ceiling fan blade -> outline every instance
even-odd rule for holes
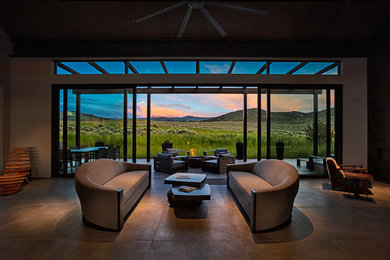
[[[140,23],[144,21],[152,18],[159,15],[167,12],[171,10],[186,4],[186,2],[182,2],[169,6],[153,13],[148,15],[135,20],[136,23]]]
[[[225,37],[226,33],[224,30],[218,23],[214,18],[209,12],[206,8],[200,8],[200,10],[204,16],[208,19],[219,32],[223,37],[224,35]]]
[[[188,5],[186,13],[180,28],[179,32],[177,36],[177,38],[181,38],[183,34],[189,20],[190,16],[192,12],[192,8],[189,6]]]
[[[268,11],[266,11],[255,9],[239,6],[216,2],[207,2],[207,5],[209,5],[226,8],[233,9],[239,11],[240,11],[257,15],[267,15],[268,13]]]

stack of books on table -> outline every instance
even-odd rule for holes
[[[196,187],[186,186],[181,186],[177,189],[180,191],[189,193],[190,192],[197,189]]]
[[[184,174],[182,175],[180,175],[176,176],[176,179],[190,179],[190,175]]]

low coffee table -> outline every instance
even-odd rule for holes
[[[205,174],[176,173],[166,178],[164,182],[166,184],[172,184],[172,188],[167,193],[168,200],[171,206],[199,206],[203,200],[210,200],[211,194],[211,190],[209,185],[205,184],[206,176]],[[179,191],[178,188],[183,185],[197,187],[197,189],[190,192]],[[180,178],[180,176],[187,176],[190,178]]]

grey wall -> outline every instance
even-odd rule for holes
[[[10,122],[10,60],[9,56],[12,52],[12,45],[7,34],[0,28],[0,170],[2,170],[6,161],[6,159],[9,153],[10,141],[10,130],[9,126]]]
[[[10,124],[11,132],[11,147],[18,146],[23,146],[28,147],[31,157],[32,177],[51,177],[51,89],[52,67],[52,63],[51,59],[43,58],[12,58],[11,65],[11,80],[12,84],[11,91],[11,120]]]
[[[370,172],[378,179],[390,183],[390,18],[377,33],[372,41],[370,54],[368,60],[368,150],[368,164]]]

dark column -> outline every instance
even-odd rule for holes
[[[76,96],[76,130],[75,128],[76,134],[76,146],[79,147],[80,147],[80,119],[81,121],[80,112],[80,108],[81,98],[79,93],[77,93]]]
[[[270,74],[270,64],[271,64],[268,60],[267,62],[266,65],[267,63],[266,68],[266,74]]]
[[[336,161],[340,164],[344,163],[343,162],[343,155],[342,157],[343,143],[342,145],[343,140],[342,135],[343,137],[343,129],[342,125],[343,121],[342,100],[342,88],[338,88],[336,89],[335,90],[335,153]]]
[[[128,114],[127,110],[128,106],[128,90],[126,87],[123,91],[123,96],[124,94],[123,101],[123,159],[126,163],[127,162],[128,154],[127,148],[128,144],[127,134],[128,128]]]
[[[246,88],[244,88],[243,93],[243,147],[244,151],[243,152],[243,161],[246,162],[247,160],[247,92]]]
[[[132,120],[133,124],[132,143],[132,162],[135,163],[136,163],[136,142],[137,128],[136,124],[137,106],[137,99],[136,86],[134,86],[133,91],[133,116]]]
[[[58,156],[60,156],[59,147],[59,143],[60,129],[59,131],[60,120],[59,115],[60,117],[60,109],[59,111],[60,105],[60,95],[59,91],[61,91],[56,87],[52,86],[53,91],[52,92],[52,104],[51,127],[51,141],[52,139],[51,146],[52,153],[51,162],[51,176],[54,177],[59,175],[59,170],[60,166],[61,168],[63,167],[59,165],[59,161],[63,159]]]
[[[314,93],[316,94],[313,94],[313,154],[314,156],[318,156],[318,94]]]
[[[326,91],[326,156],[329,157],[331,153],[331,91],[332,90],[328,89]]]
[[[67,174],[67,154],[68,150],[67,143],[67,130],[68,120],[67,116],[68,106],[68,91],[69,90],[65,89],[63,91],[63,173],[64,175]]]
[[[260,161],[261,159],[261,88],[262,87],[258,86],[257,97],[257,160]]]
[[[271,110],[271,92],[270,88],[267,88],[267,112],[266,110],[267,131],[266,136],[267,134],[267,145],[266,149],[267,151],[266,158],[269,159],[271,158]]]
[[[151,99],[150,86],[148,86],[147,99],[147,162],[150,162],[150,157],[151,150],[150,152],[151,143],[151,139],[150,141],[151,135]]]

